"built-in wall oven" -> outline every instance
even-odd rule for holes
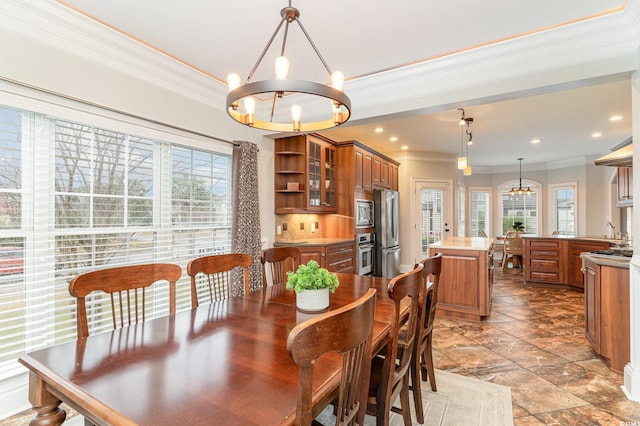
[[[357,270],[359,275],[373,275],[374,271],[374,253],[375,233],[356,234],[357,250]]]
[[[374,202],[370,200],[356,199],[356,227],[361,228],[374,227]]]

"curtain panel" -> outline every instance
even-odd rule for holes
[[[245,141],[235,141],[232,157],[233,208],[232,229],[232,253],[248,253],[255,259],[250,269],[250,290],[256,290],[262,288],[262,270],[260,262],[261,238],[259,211],[258,173],[258,148],[255,144]],[[231,291],[231,296],[238,296],[243,294],[242,273],[236,273]]]

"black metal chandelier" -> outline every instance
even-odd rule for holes
[[[345,123],[351,115],[351,102],[349,98],[342,90],[344,79],[343,73],[339,71],[332,72],[300,21],[300,15],[299,10],[291,6],[291,0],[289,0],[289,6],[282,9],[280,13],[282,19],[267,44],[247,78],[246,82],[242,86],[240,76],[234,73],[230,74],[227,79],[229,90],[226,100],[226,107],[229,115],[239,123],[255,128],[279,132],[311,132],[335,127]],[[289,60],[284,56],[289,26],[292,22],[296,22],[306,37],[331,78],[331,86],[315,82],[302,80],[288,80],[286,76],[289,68]],[[287,121],[274,121],[277,101],[289,94],[304,94],[328,99],[326,118],[318,121],[306,122],[302,119],[302,108],[298,105],[291,105],[291,119]],[[276,79],[251,82],[253,76],[283,24],[285,29],[280,56],[275,60],[276,74]],[[269,108],[261,113],[256,111],[256,96],[266,94],[271,98]],[[240,107],[240,100],[243,100],[243,108]]]
[[[528,195],[534,192],[533,189],[532,191],[528,185],[526,188],[522,186],[522,162],[523,158],[521,157],[517,159],[520,163],[519,184],[518,188],[512,187],[509,191],[509,195]]]

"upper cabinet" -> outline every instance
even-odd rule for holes
[[[329,142],[311,135],[299,135],[275,140],[274,161],[275,214],[294,213],[333,213],[337,212],[336,195],[336,148]]]
[[[617,167],[617,184],[618,188],[617,207],[627,207],[633,205],[633,190],[632,186],[633,182],[632,175],[633,177],[633,169],[630,167]]]

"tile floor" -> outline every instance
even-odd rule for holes
[[[515,426],[548,424],[565,425],[617,425],[640,424],[640,404],[626,399],[620,387],[623,382],[622,374],[611,371],[594,353],[584,335],[584,299],[582,293],[575,290],[526,286],[521,269],[495,269],[491,314],[481,324],[443,318],[438,318],[434,334],[434,358],[436,368],[489,381],[511,387],[514,421]]]

